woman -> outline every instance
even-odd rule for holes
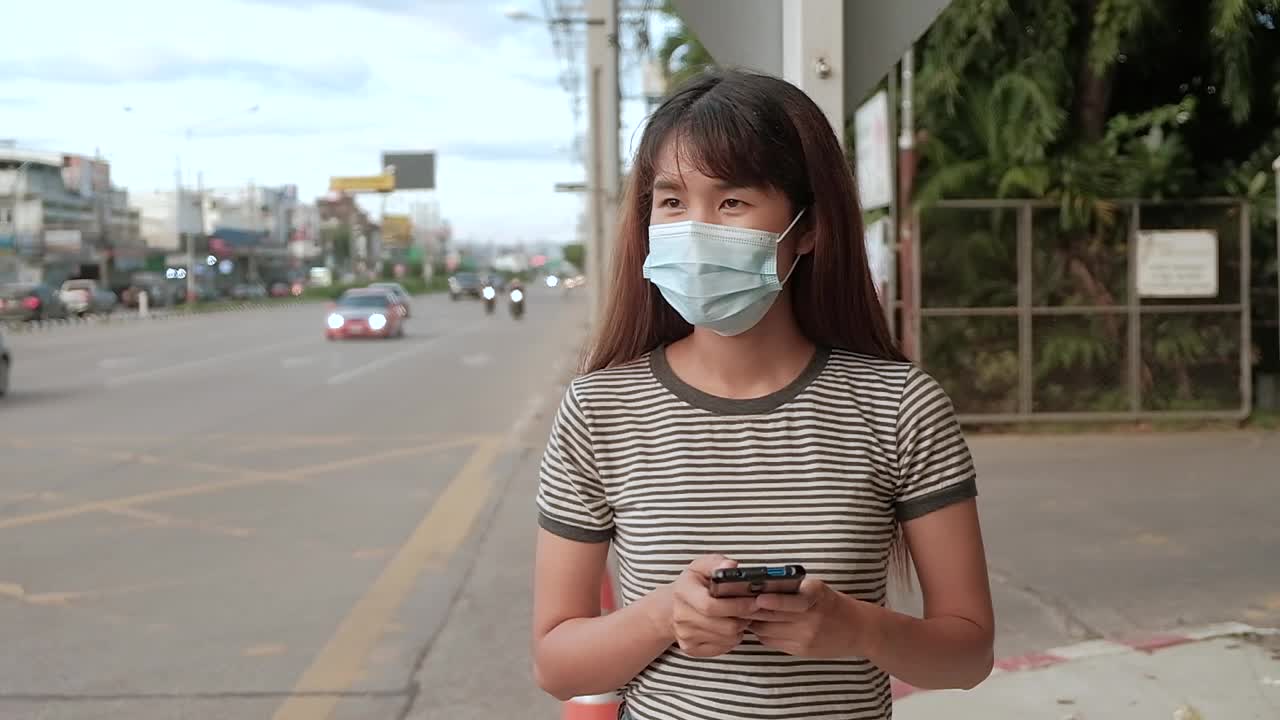
[[[721,72],[700,77],[670,97],[648,122],[632,169],[618,241],[612,297],[581,376],[570,385],[553,427],[541,471],[534,613],[535,674],[541,687],[561,699],[625,688],[625,713],[635,720],[687,718],[828,718],[882,720],[891,717],[889,673],[919,688],[971,688],[986,678],[992,665],[993,614],[977,513],[974,465],[946,394],[933,379],[906,361],[894,347],[868,270],[853,181],[833,131],[818,107],[800,90],[776,78],[740,72]],[[709,578],[718,567],[801,564],[809,572],[798,593],[712,598]],[[891,555],[905,564],[908,549],[924,594],[923,620],[884,608]],[[598,597],[610,544],[616,549],[624,608],[601,617]]]

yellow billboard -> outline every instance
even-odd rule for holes
[[[395,174],[381,174],[383,175],[364,176],[330,177],[330,190],[336,192],[340,191],[347,192],[391,192],[395,190]]]
[[[408,246],[411,240],[412,224],[409,215],[391,214],[383,214],[382,219],[382,229],[383,245],[388,246]]]

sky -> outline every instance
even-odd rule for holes
[[[5,4],[4,25],[14,29],[0,46],[0,138],[16,140],[19,147],[103,156],[111,162],[113,183],[136,192],[172,188],[179,168],[191,184],[199,171],[207,187],[296,184],[306,202],[327,192],[329,176],[377,174],[382,150],[434,150],[437,154],[437,204],[461,241],[572,242],[583,205],[581,196],[554,192],[555,182],[584,180],[585,169],[572,152],[574,136],[585,129],[559,79],[566,62],[555,55],[545,23],[512,21],[502,11],[516,7],[540,16],[540,0],[202,0],[198,4],[165,0],[64,0]],[[623,102],[623,157],[632,151],[645,112],[642,102]],[[624,77],[624,94],[640,89],[637,68]],[[405,210],[410,196],[392,197],[388,209]]]

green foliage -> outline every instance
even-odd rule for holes
[[[708,51],[684,22],[680,20],[670,0],[664,0],[661,9],[663,13],[679,21],[678,28],[664,39],[657,52],[657,58],[663,72],[668,89],[677,88],[686,81],[706,70],[715,66],[715,62]]]
[[[586,267],[585,262],[585,248],[583,244],[579,243],[570,243],[563,246],[563,254],[565,261],[581,272]]]
[[[1053,200],[1056,212],[1035,211],[1032,285],[1035,304],[1105,306],[1124,302],[1129,214],[1118,198],[1162,199],[1230,194],[1251,200],[1256,282],[1276,264],[1262,239],[1275,236],[1275,196],[1270,163],[1280,149],[1280,43],[1263,36],[1262,13],[1280,24],[1280,2],[1269,0],[954,0],[921,42],[915,101],[920,130],[920,164],[912,204],[921,212],[925,306],[1012,307],[1016,281],[1013,211],[934,210],[940,200],[959,198],[1017,198]],[[1032,368],[1036,410],[1122,410],[1128,408],[1126,322],[1122,313],[1038,317],[1034,320]],[[1141,381],[1147,409],[1225,408],[1240,402],[1232,377],[1242,348],[1230,322],[1211,316],[1152,315],[1143,317]],[[952,389],[958,407],[969,412],[1017,409],[1017,323],[1006,317],[930,317],[924,324],[925,363]],[[1196,218],[1189,203],[1184,214],[1147,227],[1224,227],[1224,277],[1230,279],[1231,217]]]

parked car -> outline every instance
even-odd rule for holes
[[[69,313],[59,294],[47,285],[31,283],[14,283],[0,286],[0,321],[17,322],[25,322],[67,318]]]
[[[69,313],[82,316],[90,314],[109,314],[114,311],[118,303],[118,299],[114,293],[99,286],[96,280],[90,279],[75,279],[63,282],[59,293],[59,297],[67,308]]]
[[[234,286],[231,291],[231,298],[239,300],[249,300],[262,299],[269,296],[267,289],[259,283],[241,283]]]

